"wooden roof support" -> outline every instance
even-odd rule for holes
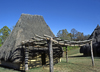
[[[49,57],[50,61],[49,59],[50,68],[50,72],[54,72],[53,67],[53,51],[52,46],[52,42],[51,38],[47,41],[48,43],[49,53]]]
[[[28,46],[23,46],[25,49],[25,71],[28,71],[28,63],[29,53],[28,48],[29,50]]]
[[[90,40],[78,41],[74,41],[62,40],[57,37],[52,38],[51,36],[45,35],[43,36],[45,37],[42,37],[38,35],[35,36],[39,38],[36,38],[34,37],[30,40],[28,40],[22,41],[22,45],[28,44],[32,45],[33,43],[34,46],[38,44],[38,45],[42,45],[41,44],[37,42],[42,42],[42,43],[50,39],[51,37],[51,39],[53,43],[53,44],[57,45],[66,46],[82,46],[90,42],[91,41],[92,41],[92,39]],[[32,41],[32,39],[33,39],[33,40]],[[44,43],[44,45],[45,45],[45,44]]]
[[[66,62],[68,62],[68,56],[67,49],[67,45],[66,47]]]
[[[91,42],[91,53],[92,65],[94,68],[94,59],[93,52],[92,41]]]

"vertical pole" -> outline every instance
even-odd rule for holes
[[[68,62],[68,58],[67,49],[67,45],[66,47],[66,62]]]
[[[50,72],[53,72],[53,55],[52,42],[50,37],[50,40],[48,40],[49,54],[49,58],[50,60],[49,59],[50,67]]]
[[[93,52],[92,41],[91,42],[91,53],[92,65],[94,68],[94,59]]]
[[[28,58],[29,54],[28,50],[28,46],[25,46],[25,71],[28,71]]]

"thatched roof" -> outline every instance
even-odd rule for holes
[[[100,26],[98,24],[97,26],[92,33],[88,39],[93,39],[93,44],[92,42],[93,49],[93,53],[95,57],[95,55],[98,56],[99,55],[100,57]],[[80,48],[80,53],[84,53],[84,55],[91,55],[91,48],[89,44],[86,45]]]
[[[92,33],[88,39],[93,39],[93,43],[100,42],[100,26],[98,24],[97,26]]]
[[[10,60],[8,61],[17,62],[21,60],[19,59],[23,58],[20,56],[23,56],[23,47],[22,49],[19,45],[21,44],[21,41],[30,39],[30,38],[34,37],[35,34],[37,34],[41,36],[43,36],[45,34],[49,35],[53,37],[54,37],[54,35],[49,27],[44,20],[44,18],[42,16],[38,15],[32,15],[26,14],[22,14],[16,25],[11,33],[4,43],[0,49],[0,59],[4,59],[5,61]]]

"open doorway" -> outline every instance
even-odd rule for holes
[[[44,51],[41,55],[42,65],[45,65],[46,63],[46,56]]]

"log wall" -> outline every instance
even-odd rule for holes
[[[47,66],[49,65],[49,54],[48,49],[42,49],[44,50],[40,49],[37,49],[39,50],[33,49],[35,50],[31,50],[30,49],[29,54],[28,67],[31,68],[39,67],[43,66],[43,61],[46,61],[44,63],[45,66]],[[60,61],[60,57],[62,57],[62,53],[63,53],[61,48],[54,48],[53,51],[53,60],[54,64],[56,64]],[[24,63],[23,63],[21,64],[20,65],[20,70],[24,70]],[[43,57],[43,54],[45,58],[41,58]],[[44,59],[45,59],[45,60],[44,60]]]

